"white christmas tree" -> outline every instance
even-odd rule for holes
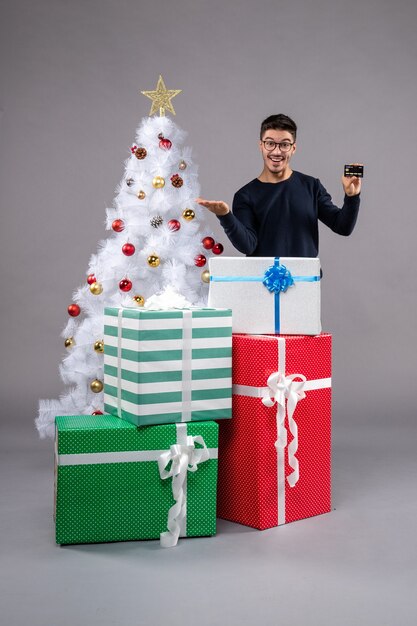
[[[146,307],[155,300],[155,294],[161,294],[160,301],[165,307],[190,304],[202,306],[206,305],[209,276],[206,264],[208,254],[222,254],[223,245],[216,242],[204,224],[204,210],[194,201],[200,192],[196,165],[192,162],[192,150],[184,145],[185,134],[171,119],[165,116],[166,111],[176,114],[170,100],[181,91],[167,90],[160,75],[156,90],[142,93],[153,100],[150,116],[143,119],[137,131],[135,142],[130,149],[131,154],[125,164],[125,172],[117,190],[113,208],[107,209],[106,225],[111,235],[98,244],[98,251],[90,259],[87,280],[73,295],[73,302],[68,307],[69,319],[62,333],[67,351],[60,367],[61,378],[69,388],[58,400],[41,400],[36,426],[41,437],[53,436],[55,415],[101,414],[103,410],[103,355],[104,307]]]

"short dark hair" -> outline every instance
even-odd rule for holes
[[[294,142],[296,141],[297,125],[291,118],[286,115],[282,114],[275,114],[277,115],[272,115],[267,118],[262,122],[260,132],[260,140],[266,131],[270,129],[279,130],[286,130],[293,136]]]

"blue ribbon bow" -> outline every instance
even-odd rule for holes
[[[281,265],[276,263],[267,269],[264,274],[263,283],[271,293],[279,294],[281,292],[286,292],[288,288],[295,284],[291,273],[285,265]]]

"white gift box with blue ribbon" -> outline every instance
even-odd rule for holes
[[[289,257],[218,257],[209,259],[210,282],[208,306],[219,308],[231,308],[233,312],[233,333],[270,334],[289,334],[316,335],[321,332],[320,307],[320,281],[321,277],[320,262],[319,258]]]

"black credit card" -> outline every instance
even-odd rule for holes
[[[353,176],[357,177],[362,178],[364,174],[364,166],[360,165],[346,164],[344,167],[344,176]]]

